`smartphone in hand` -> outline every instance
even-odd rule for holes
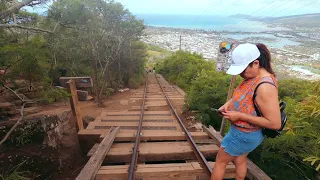
[[[211,108],[212,111],[216,111],[217,112],[221,115],[222,115],[223,110],[215,109],[216,108]]]

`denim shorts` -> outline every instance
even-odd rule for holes
[[[264,138],[263,133],[262,135],[262,130],[260,130],[253,132],[244,132],[239,130],[233,125],[231,125],[231,127],[229,131],[225,137],[223,139],[221,145],[222,148],[225,148],[225,152],[226,152],[232,156],[240,156],[248,153],[252,151],[259,146],[262,142]]]

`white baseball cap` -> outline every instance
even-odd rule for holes
[[[246,69],[249,64],[258,58],[259,58],[260,54],[260,52],[256,45],[248,43],[244,43],[246,44],[241,44],[239,45],[231,52],[232,54],[231,58],[232,62],[231,66],[229,68],[226,73],[232,75],[237,75],[241,73]]]

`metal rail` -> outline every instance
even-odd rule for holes
[[[133,180],[135,177],[135,171],[137,163],[138,157],[139,147],[140,141],[140,137],[142,126],[142,122],[144,114],[145,104],[145,100],[147,88],[147,76],[146,74],[145,85],[143,98],[143,102],[141,107],[142,111],[141,109],[140,119],[136,136],[136,140],[135,143],[131,160],[129,168],[128,179],[129,180]]]
[[[200,151],[187,129],[185,127],[182,121],[177,113],[168,97],[160,83],[158,79],[155,74],[155,77],[159,85],[162,90],[163,94],[165,95],[166,99],[169,104],[171,108],[178,120],[180,125],[184,132],[187,138],[187,140],[191,145],[196,156],[201,165],[209,176],[211,176],[212,172],[212,169],[203,155]]]

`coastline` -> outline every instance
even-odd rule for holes
[[[320,60],[316,53],[319,52],[317,46],[313,49],[305,46],[306,38],[298,34],[298,32],[292,31],[280,31],[248,32],[237,31],[237,32],[195,29],[164,27],[147,26],[145,30],[145,36],[142,37],[142,41],[148,44],[152,44],[173,52],[179,50],[179,42],[180,34],[182,37],[181,48],[186,51],[195,52],[203,55],[204,58],[208,60],[216,60],[219,44],[223,41],[235,42],[239,43],[246,42],[254,43],[261,42],[267,45],[270,49],[273,56],[276,60],[275,65],[279,72],[288,74],[293,78],[299,78],[309,80],[320,80],[320,74],[314,73],[315,76],[310,75],[311,72],[305,73],[299,69],[291,67],[296,65],[315,64],[320,64]],[[272,47],[271,43],[279,45],[281,43],[280,47]],[[293,43],[291,44],[285,44],[287,43]],[[306,51],[307,47],[308,51]]]

